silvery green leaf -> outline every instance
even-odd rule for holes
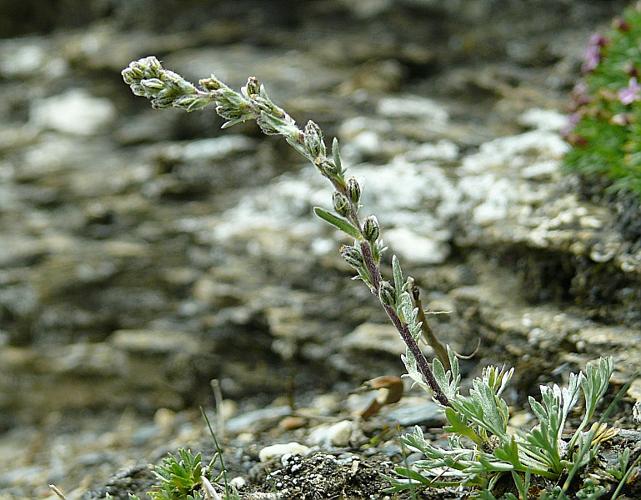
[[[362,238],[358,229],[346,220],[335,215],[330,212],[319,207],[314,207],[313,210],[316,216],[317,216],[336,228],[358,240]]]
[[[475,424],[481,429],[498,437],[503,442],[508,439],[507,432],[507,423],[508,413],[507,404],[486,384],[479,378],[473,379],[473,387],[470,391],[470,395],[466,397],[459,397],[450,401],[453,408]]]
[[[483,440],[478,435],[467,423],[466,418],[451,408],[447,406],[445,413],[449,426],[445,428],[446,431],[460,435],[469,439],[473,442],[480,446],[483,444]]]
[[[286,142],[295,150],[300,154],[309,160],[313,162],[313,158],[310,157],[304,147],[304,146],[299,143],[295,140],[290,137],[286,136],[285,135]]]
[[[399,300],[403,291],[404,279],[401,268],[400,263],[396,255],[392,255],[392,265],[394,286],[395,286],[397,296],[397,300]]]
[[[531,475],[530,471],[525,472],[523,479],[518,472],[513,471],[511,474],[513,479],[513,481],[521,499],[527,499],[529,495],[529,491]],[[512,494],[513,500],[518,500],[516,496]]]
[[[339,175],[343,175],[345,171],[342,166],[342,161],[339,148],[339,144],[337,138],[334,138],[332,144],[332,155],[335,166]]]
[[[512,464],[515,468],[521,467],[521,463],[519,455],[519,448],[516,440],[513,435],[510,440],[507,441],[498,447],[494,451],[494,456],[500,460]]]
[[[269,135],[276,135],[281,134],[283,130],[287,125],[287,124],[284,120],[273,115],[269,114],[264,111],[261,111],[259,116],[256,119],[256,121],[259,126],[264,134]]]
[[[598,360],[589,362],[586,366],[585,377],[581,386],[584,394],[586,407],[585,413],[588,420],[593,416],[597,404],[604,394],[609,384],[609,380],[613,371],[613,361],[611,357],[599,358]]]
[[[578,400],[581,385],[584,379],[583,375],[570,374],[567,388],[562,388],[555,384],[551,387],[545,386],[540,387],[542,397],[540,403],[530,397],[530,407],[540,423],[526,435],[523,446],[527,454],[533,458],[546,464],[548,468],[559,474],[564,468],[562,461],[568,447],[562,439],[562,435],[568,415]]]
[[[244,122],[247,120],[247,117],[241,117],[239,118],[238,118],[226,121],[221,127],[221,129],[225,129]]]
[[[614,369],[612,357],[606,357],[587,363],[585,373],[580,373],[578,382],[584,395],[585,407],[583,419],[577,428],[568,445],[570,449],[576,444],[582,431],[587,425],[594,414],[597,405],[605,393],[609,384],[609,380]]]
[[[412,379],[413,383],[421,387],[423,390],[429,394],[431,394],[431,391],[429,387],[425,382],[422,375],[419,371],[414,357],[408,348],[405,355],[401,355],[401,358],[406,368],[407,372],[403,377],[408,377]]]
[[[493,366],[488,366],[482,370],[482,378],[487,385],[490,386],[497,395],[501,394],[514,373],[514,369],[507,370],[506,372],[504,367],[500,368]]]
[[[431,481],[420,473],[409,468],[398,466],[400,467],[396,467],[395,472],[401,476],[412,481],[425,485],[430,485]]]
[[[451,371],[446,371],[440,360],[436,356],[432,361],[432,372],[440,388],[449,399],[454,399],[458,396],[461,377],[459,371],[459,367],[458,360],[453,352],[448,346],[448,356],[450,361]]]

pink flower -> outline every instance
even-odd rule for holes
[[[625,105],[628,105],[632,103],[641,99],[641,87],[635,77],[631,77],[629,81],[628,87],[625,88],[618,91],[618,97],[620,102]]]
[[[565,126],[561,130],[561,135],[565,138],[569,137],[582,117],[582,112],[575,112],[569,115],[568,120]]]
[[[623,19],[619,18],[616,18],[613,23],[614,28],[622,32],[626,32],[630,31],[631,28],[629,23]]]
[[[588,73],[597,68],[601,58],[601,48],[605,46],[608,42],[606,38],[598,34],[593,34],[590,38],[584,57],[584,61],[581,69],[584,73]]]
[[[578,108],[590,102],[589,90],[587,85],[584,81],[579,81],[574,87],[571,93],[572,97],[573,97],[574,105]]]

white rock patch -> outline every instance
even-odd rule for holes
[[[115,120],[116,114],[115,108],[109,99],[96,97],[81,89],[76,89],[34,102],[30,111],[30,121],[37,127],[77,135],[92,135],[102,131]]]

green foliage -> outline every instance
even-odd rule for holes
[[[146,494],[152,500],[236,500],[240,498],[235,489],[228,484],[226,472],[222,458],[222,453],[216,440],[217,452],[208,465],[203,467],[201,453],[194,454],[188,449],[179,449],[175,455],[170,453],[163,460],[161,464],[154,466],[153,473],[157,481]],[[207,478],[216,459],[220,461],[223,467],[222,471],[211,481]],[[222,495],[217,492],[212,483],[216,484],[222,481],[224,485],[224,491]],[[138,496],[129,494],[130,500],[141,500]]]
[[[486,368],[480,377],[473,380],[468,396],[461,395],[458,389],[459,374],[454,375],[455,384],[443,382],[450,400],[450,406],[444,410],[449,425],[445,430],[450,433],[447,447],[435,446],[425,438],[420,428],[401,438],[403,445],[422,454],[424,458],[414,463],[412,467],[399,467],[396,471],[401,478],[393,481],[393,491],[402,491],[417,485],[436,487],[462,485],[477,491],[477,498],[494,498],[494,488],[500,476],[509,472],[517,497],[512,492],[502,498],[527,499],[531,479],[537,477],[555,481],[576,466],[585,467],[593,457],[599,444],[614,434],[603,426],[594,426],[590,433],[581,431],[589,421],[606,389],[614,365],[609,357],[588,364],[584,373],[571,374],[566,388],[555,385],[541,387],[541,401],[530,398],[530,406],[539,423],[528,431],[514,432],[508,428],[509,413],[507,404],[501,396],[514,371],[490,367]],[[578,403],[582,393],[585,401],[581,423],[568,439],[563,437],[568,416]],[[597,484],[586,484],[582,490],[585,498],[594,498],[603,488]],[[586,459],[576,448],[585,444],[591,452]],[[627,463],[624,456],[616,473],[621,478]]]
[[[194,455],[190,450],[183,449],[179,449],[176,455],[169,454],[160,465],[155,466],[153,471],[154,475],[158,481],[148,493],[148,496],[153,500],[176,500],[180,499],[193,500],[204,500],[205,497],[201,491],[203,473],[202,460],[201,454]]]
[[[639,84],[641,67],[641,52],[638,47],[641,42],[641,6],[637,5],[626,10],[620,19],[615,20],[613,29],[604,36],[593,35],[586,51],[583,67],[584,77],[576,86],[573,92],[573,113],[571,117],[571,127],[566,132],[566,137],[572,146],[565,158],[565,165],[572,170],[584,175],[604,179],[614,187],[641,193],[641,88]]]

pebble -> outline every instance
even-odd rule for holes
[[[331,425],[322,425],[312,430],[309,436],[308,441],[312,444],[318,445],[322,447],[344,447],[348,446],[354,427],[354,423],[348,420],[344,420]]]
[[[303,427],[307,424],[307,419],[302,417],[292,416],[287,416],[279,422],[278,427],[284,430],[292,430],[297,429]]]
[[[283,457],[286,455],[299,455],[306,456],[311,452],[310,448],[297,442],[289,442],[291,443],[276,444],[268,446],[260,450],[259,455],[259,460],[264,463],[274,459]]]
[[[237,476],[237,477],[232,478],[229,483],[232,487],[238,489],[238,490],[242,489],[247,485],[247,481],[242,477],[241,476]]]

